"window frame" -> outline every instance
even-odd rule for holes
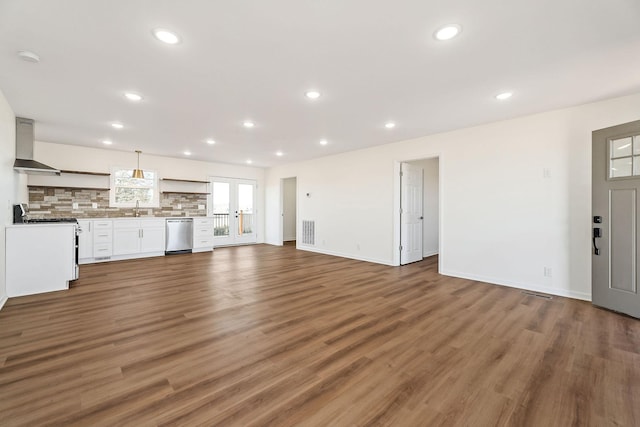
[[[128,188],[150,188],[148,187],[136,187],[116,186],[116,172],[123,170],[132,170],[132,167],[126,167],[112,166],[111,168],[110,183],[110,188],[109,207],[120,208],[132,208],[136,207],[136,202],[118,202],[115,200],[117,187]],[[152,191],[153,189],[152,202],[140,202],[138,207],[143,208],[160,208],[159,189],[159,181],[158,172],[154,170],[144,170],[144,172],[151,172],[154,174]]]

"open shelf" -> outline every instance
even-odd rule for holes
[[[211,193],[205,192],[198,192],[180,191],[163,191],[160,193],[165,194],[189,194],[204,195],[208,195]]]
[[[91,172],[87,171],[82,171],[66,170],[62,170],[59,172],[66,174],[80,174],[85,175],[104,176],[110,176],[110,173]]]
[[[192,180],[180,179],[166,178],[162,178],[163,181],[169,181],[180,182],[193,183],[206,184],[210,183],[208,181]]]
[[[49,188],[63,188],[80,189],[89,190],[104,191],[108,191],[111,189],[109,188],[100,188],[84,186],[59,185],[42,185],[35,184],[31,185],[27,185],[27,187],[31,187],[36,188],[34,187]]]

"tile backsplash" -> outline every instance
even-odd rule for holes
[[[122,217],[134,217],[134,208],[115,208],[109,207],[109,190],[56,187],[28,186],[30,218],[49,218],[64,217],[87,218]],[[206,216],[207,194],[171,193],[160,193],[160,208],[140,208],[140,216],[168,217],[175,216]],[[78,204],[77,209],[73,209],[74,202]],[[94,202],[98,207],[92,208]],[[202,205],[206,209],[198,209]]]

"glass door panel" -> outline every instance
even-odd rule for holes
[[[230,232],[230,220],[229,216],[230,210],[230,194],[229,189],[231,185],[227,182],[220,182],[214,181],[212,186],[213,208],[214,230],[214,236],[229,236]]]
[[[253,206],[254,202],[254,184],[248,184],[238,183],[238,235],[246,235],[254,233],[254,210]]]

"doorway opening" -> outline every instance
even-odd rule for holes
[[[396,201],[397,205],[397,217],[396,226],[398,246],[394,256],[394,264],[401,265],[421,261],[425,258],[440,255],[440,156],[434,157],[398,162],[398,180]]]
[[[281,216],[282,220],[281,224],[282,238],[283,245],[296,245],[297,237],[297,178],[295,177],[281,179],[281,192],[282,196],[281,203]]]

